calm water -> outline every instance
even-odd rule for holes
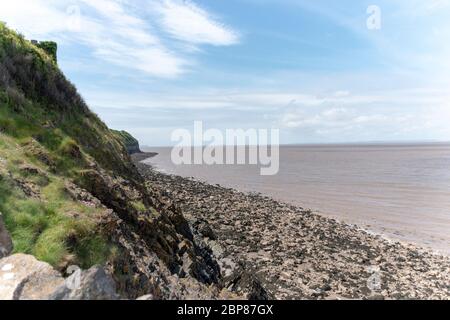
[[[147,160],[159,170],[166,172],[235,188],[239,190],[259,192],[277,199],[307,208],[349,223],[357,224],[367,229],[394,239],[415,243],[449,254],[450,250],[450,144],[430,144],[424,145],[311,146],[290,146],[282,147],[280,153],[280,172],[277,176],[263,177],[259,175],[259,167],[250,166],[174,166],[170,160],[170,148],[153,148],[149,150],[160,153],[157,157]]]

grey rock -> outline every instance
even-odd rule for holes
[[[145,295],[138,298],[136,300],[146,301],[155,300],[154,296],[150,294],[149,295]]]
[[[211,240],[217,240],[217,236],[211,227],[206,221],[200,220],[199,221],[198,230],[200,234],[201,234],[205,237],[210,239]]]
[[[66,280],[64,284],[57,288],[50,298],[52,300],[116,300],[120,299],[119,295],[116,292],[115,284],[111,276],[105,272],[103,268],[96,266],[86,271],[77,270],[68,278]]]
[[[62,276],[47,263],[39,261],[31,255],[17,254],[1,259],[0,262],[0,300],[48,300],[56,288],[64,284],[64,280]]]
[[[0,300],[112,300],[119,299],[113,279],[101,267],[94,267],[86,271],[76,270],[69,278],[65,279],[52,266],[47,263],[39,261],[31,255],[17,254],[0,260]]]
[[[13,250],[13,243],[10,235],[7,230],[5,226],[2,218],[2,214],[0,212],[0,259],[9,255]]]
[[[241,262],[232,275],[224,279],[224,286],[229,289],[233,292],[243,295],[249,300],[265,301],[271,299],[270,295],[265,288],[260,279],[256,276],[255,271],[243,262]]]

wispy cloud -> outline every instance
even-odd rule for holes
[[[174,0],[169,0],[153,2],[153,14],[158,14],[157,20],[162,23],[157,24],[135,10],[128,1],[118,0],[78,0],[74,8],[72,0],[37,0],[33,1],[23,0],[0,2],[0,18],[29,37],[43,38],[48,37],[63,41],[86,46],[96,58],[122,67],[134,69],[151,76],[170,78],[176,77],[186,72],[192,64],[192,51],[180,50],[178,46],[174,46],[169,40],[161,37],[162,32],[170,34],[179,41],[197,45],[205,44],[222,45],[230,45],[237,42],[237,35],[232,31],[212,18],[210,13],[191,2],[181,2]]]
[[[354,93],[342,90],[319,95],[306,92],[273,92],[257,91],[251,92],[244,90],[236,92],[203,89],[202,93],[176,92],[169,95],[154,93],[131,94],[132,98],[108,92],[102,94],[98,92],[88,92],[88,98],[95,110],[105,114],[109,123],[118,128],[128,129],[137,135],[145,144],[170,144],[170,130],[174,128],[191,128],[194,121],[202,119],[207,127],[220,128],[263,128],[274,127],[280,129],[285,143],[312,142],[336,142],[388,140],[414,140],[433,139],[448,140],[450,132],[448,125],[450,106],[450,96],[448,92],[434,89],[418,89],[384,91],[365,93]],[[149,132],[153,132],[155,127],[162,129],[157,141]],[[127,123],[134,123],[128,128]]]
[[[17,0],[0,2],[0,18],[30,38],[56,40],[61,44],[61,65],[77,85],[90,105],[113,127],[122,128],[137,134],[147,145],[170,138],[169,127],[191,125],[194,120],[202,119],[217,127],[279,127],[288,138],[284,143],[293,142],[410,139],[433,139],[450,140],[449,117],[450,28],[448,23],[450,0],[379,0],[375,2],[364,0],[357,2],[350,0],[244,0],[232,21],[240,25],[239,30],[219,11],[232,12],[234,3],[193,0]],[[366,8],[370,3],[381,7],[382,30],[368,30]],[[239,44],[231,54],[224,47]],[[154,131],[162,126],[168,131]],[[77,7],[81,15],[77,19]]]
[[[143,19],[128,12],[123,3],[119,1],[93,0],[81,0],[88,7],[93,8],[96,12],[95,16],[83,18],[81,25],[89,28],[78,33],[79,37],[92,48],[95,55],[100,58],[111,63],[126,67],[130,67],[154,76],[163,77],[175,77],[185,72],[187,61],[178,54],[168,49],[154,33],[151,26]]]
[[[419,0],[402,0],[397,4],[401,7],[403,14],[407,14],[411,16],[416,17],[431,15],[443,10],[450,8],[450,0],[429,0],[425,1]]]
[[[160,14],[159,20],[165,30],[173,37],[180,40],[195,44],[207,44],[219,46],[236,44],[239,40],[239,36],[237,32],[226,26],[208,12],[201,8],[191,1],[187,0],[183,1],[177,0],[164,0],[151,3],[152,10],[154,10]]]

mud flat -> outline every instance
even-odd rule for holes
[[[344,224],[301,208],[279,202],[259,194],[247,194],[219,186],[158,172],[150,166],[140,163],[142,155],[135,161],[151,188],[162,197],[178,206],[194,228],[201,233],[222,268],[232,270],[237,263],[255,274],[266,291],[275,299],[450,299],[450,257],[415,246],[387,240],[380,236],[369,233],[353,225]]]

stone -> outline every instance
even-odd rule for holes
[[[0,212],[0,259],[9,255],[13,250],[13,243],[10,235],[7,230],[5,226],[2,218],[2,214]]]
[[[94,267],[86,271],[76,270],[69,278],[65,279],[50,265],[44,262],[39,261],[33,256],[21,254],[17,254],[0,260],[0,300],[115,300],[120,298],[116,292],[115,284],[111,276],[107,274],[103,268],[98,267]]]
[[[64,284],[64,280],[62,276],[47,263],[38,261],[35,257],[29,255],[19,254],[0,259],[0,300],[48,300],[56,288]]]
[[[189,220],[194,237],[194,248],[199,246],[210,251],[221,268],[220,287],[237,296],[252,299],[263,299],[268,297],[281,300],[308,299],[448,299],[449,295],[448,275],[450,271],[450,259],[413,246],[395,243],[351,225],[321,216],[317,213],[255,194],[247,194],[234,190],[172,175],[163,174],[142,163],[136,163],[149,186],[166,201],[176,203]],[[204,269],[192,264],[195,255],[181,263],[189,271],[195,270],[198,275]],[[378,277],[376,291],[368,288],[374,275]],[[237,261],[245,261],[243,265],[233,266]],[[188,296],[182,292],[181,297]]]
[[[150,294],[149,295],[145,295],[138,298],[135,300],[144,301],[150,301],[155,300],[154,296]]]
[[[205,237],[210,239],[211,240],[217,240],[217,236],[211,227],[208,223],[202,223],[199,228],[199,232]]]
[[[52,300],[117,300],[120,298],[116,291],[115,283],[110,275],[106,273],[104,269],[98,266],[96,266],[86,271],[77,270],[58,288],[55,291],[50,298]]]
[[[234,271],[232,275],[224,279],[224,286],[229,289],[233,292],[243,295],[249,300],[254,300],[259,301],[270,300],[271,296],[264,287],[260,279],[256,276],[255,271],[243,262],[242,261]]]

